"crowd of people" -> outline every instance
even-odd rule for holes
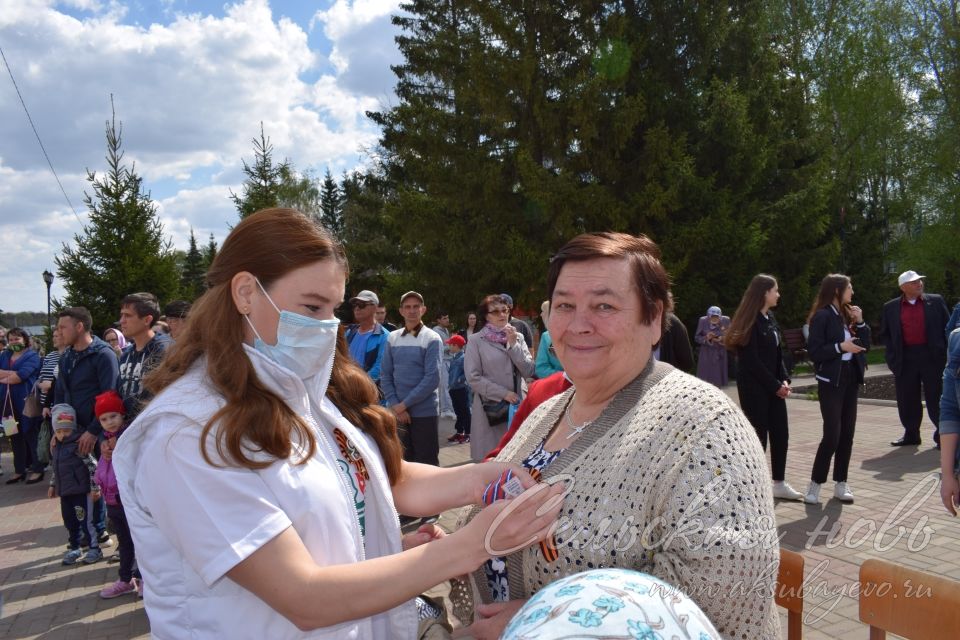
[[[773,312],[781,296],[776,278],[760,273],[751,280],[731,318],[712,305],[699,320],[693,341],[673,311],[671,284],[654,241],[621,233],[585,233],[567,242],[550,262],[539,325],[521,318],[510,294],[487,294],[464,317],[460,332],[442,307],[429,316],[425,295],[410,289],[396,300],[401,323],[389,324],[390,307],[369,289],[347,297],[348,255],[327,232],[293,210],[271,209],[252,214],[233,229],[207,272],[207,291],[198,300],[160,303],[150,292],[131,293],[118,303],[119,321],[96,336],[89,310],[76,306],[59,311],[51,350],[42,357],[22,328],[5,331],[0,370],[5,399],[3,424],[14,458],[8,485],[49,481],[48,496],[59,499],[68,541],[62,564],[97,563],[115,532],[119,558],[118,579],[99,591],[102,598],[142,594],[153,632],[160,637],[449,637],[446,614],[423,592],[450,579],[459,635],[483,638],[510,637],[542,611],[542,602],[584,589],[583,573],[596,568],[623,572],[595,576],[622,586],[652,580],[684,593],[706,637],[780,638],[771,589],[735,594],[737,583],[774,585],[779,560],[773,499],[818,502],[832,464],[835,499],[853,502],[848,474],[871,331],[845,274],[827,274],[810,306],[808,344],[824,427],[805,494],[785,479],[789,439],[787,400],[792,390],[783,337]],[[960,303],[950,316],[942,297],[923,292],[923,276],[907,270],[897,281],[902,294],[885,305],[876,337],[894,375],[903,434],[894,446],[919,445],[922,395],[941,453],[943,505],[953,513],[960,504],[960,386]],[[473,464],[440,467],[440,418],[455,418],[451,443],[469,444]],[[621,605],[559,615],[558,626],[612,624]],[[436,525],[440,512],[463,507],[454,532]],[[739,407],[723,392],[734,360]],[[635,527],[645,528],[641,542],[624,544]],[[692,527],[691,502],[701,504]]]
[[[50,473],[48,496],[59,499],[67,538],[67,549],[61,561],[65,565],[98,563],[103,557],[102,547],[112,544],[108,523],[118,539],[119,579],[100,591],[103,598],[143,592],[143,581],[136,567],[133,539],[129,531],[112,466],[112,452],[118,439],[149,399],[141,381],[157,365],[181,328],[190,308],[186,301],[173,301],[161,312],[157,297],[147,292],[129,294],[120,301],[116,326],[105,328],[102,339],[94,333],[91,313],[84,307],[69,307],[60,311],[51,333],[52,349],[41,358],[32,337],[16,326],[5,333],[6,347],[0,356],[0,377],[6,400],[4,416],[13,456],[14,473],[4,480],[7,485],[39,483]]]

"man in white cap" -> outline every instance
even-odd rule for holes
[[[885,359],[894,376],[899,416],[905,432],[900,439],[890,442],[892,446],[920,445],[921,441],[920,426],[922,419],[921,386],[928,415],[935,428],[934,441],[939,447],[939,401],[942,383],[942,373],[946,363],[946,342],[944,332],[949,316],[949,311],[942,297],[935,294],[924,293],[924,277],[913,270],[907,270],[899,276],[898,283],[902,295],[885,303],[882,313],[880,330],[876,340],[885,345]]]
[[[375,318],[375,313],[379,303],[378,297],[373,291],[363,290],[349,300],[353,313],[354,323],[347,328],[345,336],[352,357],[368,374],[379,387],[380,382],[382,354],[387,341],[388,333],[385,329]]]

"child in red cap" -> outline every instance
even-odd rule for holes
[[[94,477],[107,506],[107,512],[117,536],[120,562],[118,580],[101,590],[100,596],[107,599],[134,593],[142,594],[142,583],[138,576],[134,577],[133,567],[135,555],[134,545],[120,499],[118,485],[112,464],[112,455],[118,437],[126,426],[126,410],[119,394],[114,390],[109,390],[95,397],[94,411],[103,429],[103,439],[101,443],[101,454]]]
[[[462,336],[455,334],[445,342],[452,356],[449,367],[448,390],[456,416],[455,433],[447,441],[453,443],[468,443],[470,439],[471,415],[469,395],[464,369],[464,356],[463,351],[466,341]]]

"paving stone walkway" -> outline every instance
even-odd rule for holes
[[[895,407],[861,403],[849,482],[857,497],[851,506],[832,499],[832,482],[824,486],[822,505],[809,506],[802,503],[778,502],[776,510],[783,546],[804,553],[807,584],[804,639],[868,638],[868,629],[858,622],[858,605],[854,593],[859,565],[868,558],[882,558],[960,581],[960,522],[947,514],[939,501],[938,452],[931,447],[932,426],[926,420],[922,428],[925,441],[920,447],[892,448],[887,444],[901,433]],[[66,535],[60,517],[57,500],[46,499],[46,484],[5,486],[1,482],[13,472],[7,447],[1,457],[5,476],[0,476],[0,638],[88,639],[107,640],[149,637],[149,625],[141,602],[131,595],[104,601],[97,596],[101,588],[117,578],[117,565],[104,562],[88,566],[60,566]],[[791,436],[786,480],[799,490],[805,490],[821,430],[818,403],[794,398],[788,402]],[[448,466],[468,461],[469,445],[446,445],[446,437],[452,433],[452,420],[441,420],[441,464]],[[450,525],[450,516],[446,513],[440,524]],[[735,398],[735,387],[726,389]]]

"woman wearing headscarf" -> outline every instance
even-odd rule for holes
[[[660,342],[670,304],[668,275],[661,262],[659,247],[648,238],[616,232],[579,235],[561,248],[550,264],[546,287],[551,304],[549,328],[557,354],[574,387],[539,404],[495,460],[520,464],[548,483],[562,477],[567,485],[562,517],[552,540],[525,550],[508,550],[471,575],[469,593],[459,586],[455,591],[458,617],[470,626],[461,633],[478,638],[498,638],[514,613],[547,584],[594,567],[618,567],[648,573],[690,595],[725,637],[780,640],[779,621],[772,595],[779,555],[771,491],[762,449],[746,418],[721,390],[652,357],[653,347]],[[471,509],[460,521],[469,523],[478,511]],[[737,588],[743,583],[757,587],[747,594]]]
[[[523,338],[509,322],[510,305],[501,295],[493,294],[482,298],[477,310],[478,331],[469,338],[465,351],[464,366],[467,381],[474,393],[471,415],[471,458],[475,461],[482,461],[486,453],[496,447],[508,427],[510,407],[519,405],[524,389],[524,379],[533,377],[535,364]]]
[[[697,366],[697,377],[719,387],[725,386],[728,382],[728,360],[727,351],[724,345],[724,338],[730,323],[730,318],[723,315],[719,306],[712,306],[707,309],[707,314],[699,319],[695,340],[700,345]]]
[[[127,343],[125,337],[122,332],[118,329],[111,327],[104,330],[103,338],[119,358]]]

